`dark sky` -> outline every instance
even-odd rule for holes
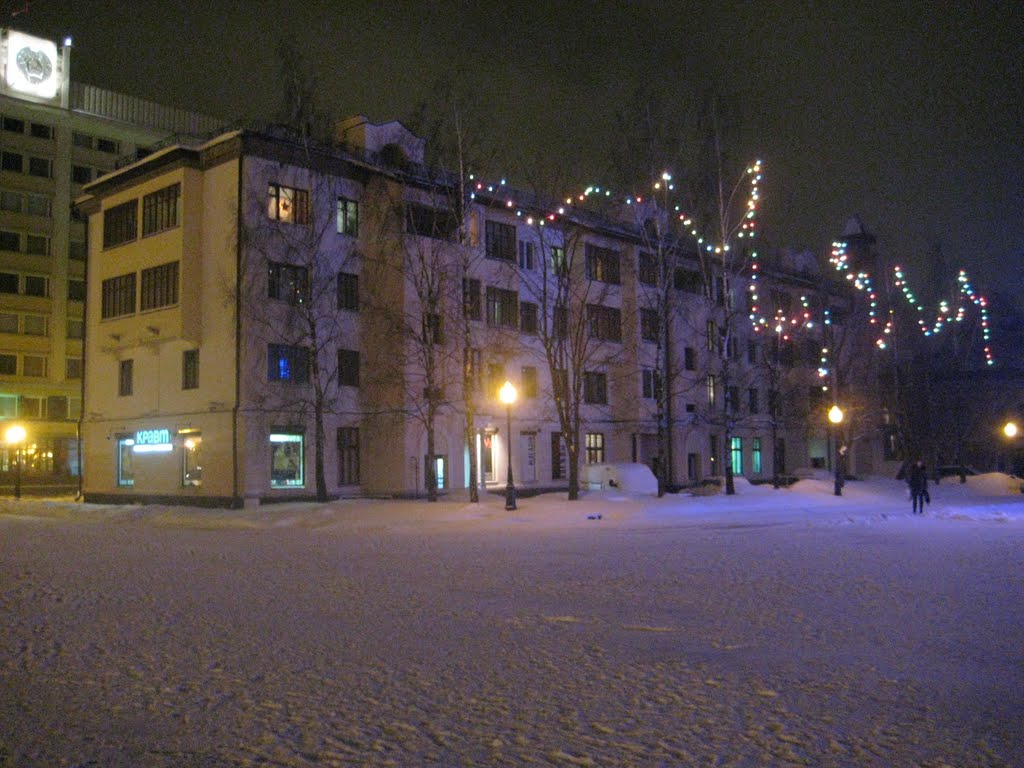
[[[509,155],[559,152],[577,155],[599,172],[613,137],[614,114],[642,82],[670,94],[687,94],[711,84],[728,99],[741,124],[737,153],[766,161],[761,224],[769,243],[825,251],[851,213],[862,217],[887,255],[914,266],[939,241],[948,260],[969,269],[983,293],[1010,286],[1024,294],[1024,97],[1024,2],[749,2],[439,2],[168,2],[164,0],[45,2],[0,2],[9,26],[53,38],[74,35],[73,79],[226,117],[269,117],[279,105],[277,40],[284,31],[307,43],[307,57],[318,69],[326,103],[339,114],[364,113],[378,121],[406,115],[445,70],[464,68]]]

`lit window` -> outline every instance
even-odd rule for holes
[[[133,455],[134,439],[126,436],[118,439],[117,444],[117,468],[118,486],[129,487],[134,486]]]
[[[300,433],[291,433],[281,432],[270,434],[269,438],[271,451],[271,488],[295,488],[304,486],[304,435]]]
[[[197,487],[202,486],[202,437],[200,433],[187,433],[182,435],[183,460],[182,473],[182,486]]]
[[[270,219],[293,224],[309,224],[309,190],[302,190],[271,183],[268,187],[268,215]]]
[[[585,438],[585,460],[587,464],[605,463],[605,437],[603,433],[586,433]]]
[[[300,384],[308,383],[309,377],[309,351],[304,347],[274,344],[268,344],[268,381],[277,381]]]
[[[343,197],[339,197],[337,201],[337,229],[338,233],[354,236],[358,236],[358,202],[354,200]]]
[[[730,453],[733,473],[736,475],[743,475],[743,459],[742,438],[738,437],[731,437]]]

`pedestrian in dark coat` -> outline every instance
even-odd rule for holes
[[[911,494],[913,514],[923,514],[925,501],[930,501],[927,488],[927,475],[925,465],[922,459],[918,459],[911,467],[907,475],[907,481]]]

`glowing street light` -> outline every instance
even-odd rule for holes
[[[841,466],[842,454],[842,450],[840,446],[839,431],[839,425],[842,423],[844,416],[842,409],[837,405],[833,405],[828,412],[828,420],[833,426],[834,436],[836,448],[835,459],[834,488],[834,493],[837,497],[842,495],[842,487],[843,483]]]
[[[5,440],[8,446],[15,446],[15,499],[20,499],[21,495],[21,483],[22,445],[26,437],[26,430],[21,425],[12,425],[5,431]]]
[[[507,477],[505,510],[516,510],[516,494],[513,477],[512,456],[511,406],[517,400],[517,390],[510,381],[506,381],[499,390],[499,399],[506,405],[507,417]]]
[[[1003,428],[1003,433],[1007,438],[1012,439],[1016,437],[1019,433],[1019,429],[1017,424],[1013,421],[1008,421]]]

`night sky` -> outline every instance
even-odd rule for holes
[[[72,79],[229,118],[269,118],[279,105],[277,41],[283,31],[308,44],[307,57],[318,69],[325,105],[340,115],[362,113],[377,121],[407,116],[444,72],[463,68],[509,159],[509,182],[518,157],[557,153],[572,157],[601,183],[618,111],[641,83],[679,99],[712,85],[726,100],[741,129],[733,141],[736,154],[766,161],[761,227],[769,244],[826,251],[848,216],[859,213],[890,257],[919,267],[936,241],[951,264],[968,268],[982,292],[1011,289],[1024,293],[1024,249],[1018,236],[1024,217],[1024,3],[839,3],[533,2],[195,2],[79,0],[75,2],[9,1],[0,4],[9,26],[55,39],[73,35]]]

